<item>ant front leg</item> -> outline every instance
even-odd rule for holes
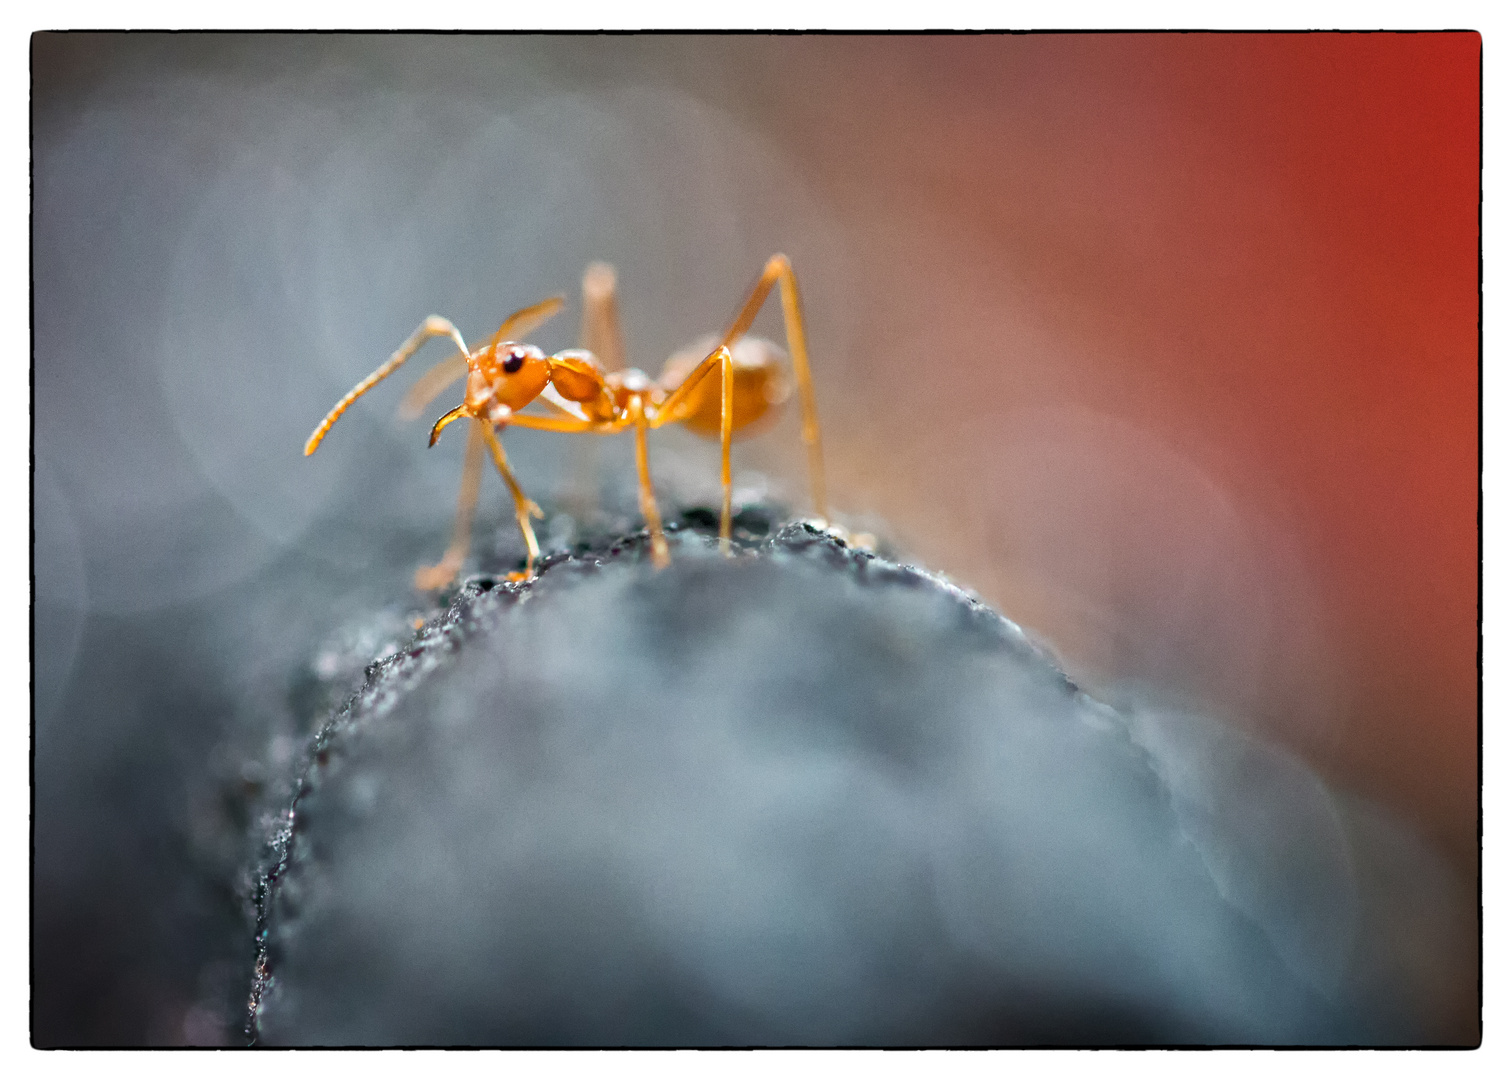
[[[732,555],[731,543],[732,523],[731,515],[732,489],[730,450],[733,430],[734,374],[733,357],[727,345],[720,345],[696,367],[660,406],[653,427],[678,420],[681,407],[693,390],[717,363],[722,370],[721,404],[721,464],[722,504],[720,530],[720,547],[723,554]]]
[[[748,331],[774,285],[779,284],[787,340],[796,378],[799,385],[802,414],[802,438],[808,449],[812,494],[817,516],[824,520],[828,518],[819,424],[809,365],[797,282],[789,260],[785,255],[777,254],[770,257],[750,295],[723,337],[722,344],[727,348]]]
[[[461,486],[459,493],[452,541],[437,565],[419,567],[415,574],[415,587],[425,592],[443,588],[453,580],[463,564],[470,546],[470,532],[478,498],[483,462],[484,439],[481,430],[483,426],[479,423],[470,428],[466,445]]]
[[[542,510],[523,493],[508,464],[503,448],[496,435],[491,424],[482,420],[476,420],[496,466],[513,498],[517,519],[527,550],[527,562],[523,572],[511,572],[506,576],[509,581],[526,581],[533,575],[535,562],[539,556],[539,548],[530,520],[531,516],[544,517]]]

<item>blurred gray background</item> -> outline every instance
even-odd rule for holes
[[[424,429],[392,418],[408,372],[355,406],[312,460],[299,447],[326,409],[433,311],[479,338],[514,308],[575,287],[590,259],[615,263],[631,360],[645,368],[727,321],[768,254],[788,253],[802,281],[835,507],[971,587],[1054,646],[1072,673],[1114,700],[1138,693],[1203,711],[1291,746],[1332,780],[1399,811],[1469,882],[1475,871],[1475,474],[1474,291],[1474,157],[1432,142],[1474,132],[1479,38],[1380,39],[559,37],[41,34],[33,40],[36,765],[33,1038],[48,1043],[221,1042],[251,959],[236,876],[246,859],[246,822],[312,725],[361,669],[311,683],[311,657],[332,641],[378,656],[372,612],[389,611],[394,637],[424,604],[409,575],[445,547],[463,439],[424,449]],[[513,431],[507,443],[526,490],[546,504],[568,491],[576,453],[557,435]],[[736,468],[805,508],[794,416],[737,452]],[[677,432],[658,432],[652,463],[671,488],[697,498],[717,477],[709,447]],[[485,476],[480,544],[506,519],[501,485]],[[1442,988],[1450,1015],[1471,1016],[1478,990],[1467,975]],[[575,344],[575,306],[535,336],[546,349]],[[629,443],[615,439],[596,451],[607,480],[629,465]],[[781,338],[775,309],[757,330]]]

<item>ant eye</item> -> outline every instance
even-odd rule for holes
[[[513,374],[520,370],[525,360],[525,356],[523,352],[519,350],[511,350],[503,364],[503,369],[506,374]]]

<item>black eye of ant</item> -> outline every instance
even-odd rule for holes
[[[524,362],[525,357],[523,353],[518,351],[511,351],[505,360],[503,365],[503,369],[506,374],[512,374],[520,370]]]

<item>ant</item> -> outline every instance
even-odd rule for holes
[[[753,434],[790,393],[777,362],[778,349],[766,342],[744,337],[773,288],[778,285],[787,339],[802,404],[802,440],[806,443],[815,512],[821,520],[827,518],[819,428],[808,362],[796,276],[786,255],[773,255],[728,329],[709,352],[687,350],[669,359],[656,381],[637,368],[620,369],[624,353],[615,300],[616,274],[606,263],[591,264],[584,276],[583,347],[550,354],[519,340],[561,310],[565,298],[556,296],[511,314],[485,344],[469,347],[449,319],[430,315],[385,363],[360,382],[331,409],[309,438],[303,453],[313,455],[334,423],[354,401],[395,371],[431,337],[449,337],[460,351],[422,375],[401,404],[400,415],[412,417],[460,377],[466,376],[464,403],[440,416],[431,430],[429,445],[455,420],[471,420],[453,539],[440,563],[416,570],[417,588],[441,589],[455,577],[468,550],[485,446],[510,493],[527,553],[525,570],[507,575],[510,582],[530,579],[540,552],[530,519],[544,514],[525,494],[510,467],[495,429],[510,426],[576,433],[611,434],[633,427],[641,509],[650,535],[652,562],[660,570],[671,561],[649,469],[646,431],[679,422],[701,436],[720,439],[722,452],[720,550],[731,556],[731,443],[736,433]],[[548,415],[521,412],[532,401],[542,401],[556,411]],[[707,378],[717,367],[722,375],[717,385]]]

